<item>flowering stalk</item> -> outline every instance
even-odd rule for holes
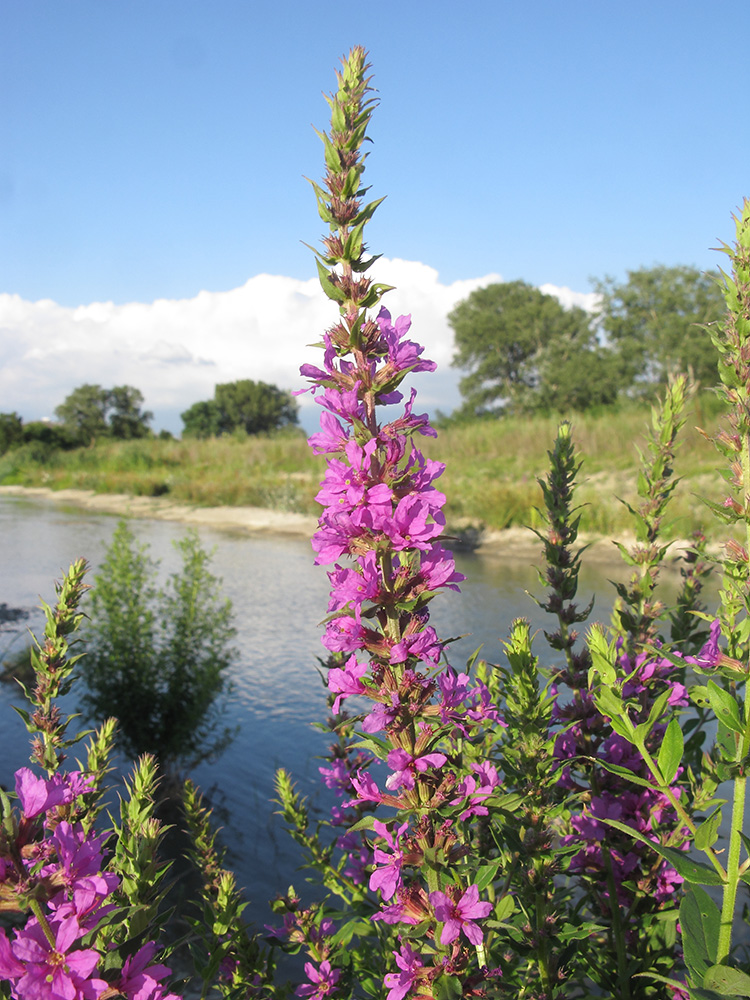
[[[31,651],[31,660],[35,676],[35,686],[30,692],[21,684],[27,699],[35,709],[32,713],[16,708],[32,738],[32,761],[45,768],[49,776],[53,775],[65,758],[65,749],[80,740],[82,733],[70,740],[65,737],[69,720],[62,718],[54,700],[70,691],[75,664],[80,657],[68,655],[77,641],[68,639],[77,631],[83,615],[78,609],[83,595],[88,588],[84,581],[87,565],[85,559],[78,559],[72,565],[61,583],[56,585],[57,599],[54,608],[42,602],[45,619],[44,644],[35,643]]]
[[[640,507],[630,509],[636,519],[639,540],[631,552],[620,549],[635,568],[629,587],[618,588],[625,605],[620,611],[620,630],[625,627],[629,646],[622,637],[610,643],[601,628],[594,627],[580,653],[574,649],[575,633],[567,632],[567,622],[584,620],[591,608],[579,614],[570,600],[575,597],[578,559],[561,546],[570,533],[574,479],[577,470],[567,432],[556,442],[545,499],[550,538],[544,538],[548,559],[553,556],[549,582],[557,583],[544,607],[556,613],[561,627],[548,638],[554,648],[566,649],[566,664],[556,677],[559,690],[553,716],[564,728],[556,740],[556,753],[562,765],[559,785],[580,800],[573,813],[564,843],[582,848],[572,857],[570,871],[581,876],[581,887],[592,902],[592,916],[607,927],[610,948],[617,960],[616,979],[608,980],[609,970],[599,970],[599,982],[623,999],[632,996],[632,967],[653,973],[670,968],[674,961],[676,909],[671,905],[675,887],[683,881],[677,870],[633,840],[631,830],[670,846],[681,848],[689,827],[681,819],[675,831],[677,813],[688,815],[673,786],[677,772],[664,783],[649,787],[651,754],[657,751],[673,711],[686,703],[683,667],[640,643],[654,634],[664,609],[655,596],[655,584],[666,547],[659,544],[660,523],[674,487],[670,466],[683,396],[679,379],[668,392],[664,407],[653,411],[650,459],[639,476]],[[628,733],[640,732],[635,754],[628,744]],[[554,567],[571,565],[572,582]]]
[[[633,569],[629,584],[615,584],[622,605],[617,611],[630,653],[637,652],[645,645],[653,642],[657,636],[658,623],[666,610],[655,595],[659,570],[670,545],[661,543],[661,529],[663,517],[679,480],[672,474],[677,436],[685,421],[683,413],[686,402],[692,390],[686,377],[682,375],[669,381],[661,404],[652,408],[652,423],[647,443],[649,459],[641,452],[641,470],[638,480],[639,505],[625,503],[635,522],[636,544],[629,548],[621,543],[617,544],[623,558]]]
[[[76,657],[67,657],[81,616],[77,606],[83,592],[84,561],[79,560],[59,586],[57,608],[46,608],[45,641],[32,656],[37,683],[29,697],[36,712],[19,711],[32,735],[32,761],[48,772],[44,778],[25,766],[15,774],[15,809],[10,797],[0,790],[0,911],[15,914],[18,924],[10,934],[0,927],[0,980],[12,1000],[57,1000],[90,1000],[120,995],[131,1000],[179,1000],[176,995],[166,993],[162,982],[171,972],[166,966],[152,963],[158,947],[145,937],[155,927],[164,867],[154,858],[161,833],[152,815],[153,774],[147,760],[138,765],[130,795],[122,803],[123,824],[98,835],[94,830],[114,736],[114,720],[107,720],[89,742],[86,771],[62,771],[63,750],[75,741],[65,737],[70,718],[61,717],[54,698],[70,689]],[[114,853],[104,845],[112,839],[116,841]]]
[[[732,275],[723,275],[727,315],[711,336],[719,352],[720,394],[729,406],[728,429],[720,432],[714,440],[718,450],[730,461],[729,480],[730,490],[721,505],[708,504],[724,521],[744,524],[744,539],[727,543],[724,561],[724,585],[719,612],[723,633],[728,639],[728,650],[720,662],[726,686],[713,692],[710,681],[708,694],[720,720],[717,742],[720,778],[725,776],[734,778],[734,792],[727,862],[727,878],[724,890],[715,963],[725,963],[730,951],[738,882],[750,861],[740,864],[747,782],[745,768],[750,748],[750,704],[747,699],[748,651],[748,616],[750,612],[748,589],[750,538],[750,201],[746,200],[736,221],[736,241],[734,247],[723,246],[732,263]]]
[[[444,527],[444,496],[433,485],[445,467],[424,457],[412,440],[413,434],[434,435],[426,416],[413,414],[414,390],[400,417],[380,425],[377,406],[401,402],[400,384],[410,372],[434,370],[435,364],[422,358],[422,348],[406,338],[410,323],[408,316],[393,321],[385,308],[373,319],[369,313],[388,286],[373,284],[365,274],[375,258],[365,259],[364,228],[378,203],[362,204],[363,145],[372,108],[365,52],[357,47],[344,62],[337,93],[330,98],[331,133],[322,136],[327,167],[323,186],[314,184],[319,212],[330,228],[317,261],[323,290],[339,305],[340,319],[324,336],[324,367],[302,366],[323,409],[320,431],[309,439],[314,452],[330,456],[317,501],[324,507],[313,542],[317,564],[334,563],[324,645],[344,659],[327,674],[337,713],[343,700],[356,695],[370,700],[357,747],[370,755],[367,764],[349,773],[347,787],[354,804],[397,811],[395,822],[366,817],[360,822],[373,831],[371,889],[379,892],[383,903],[376,919],[397,930],[402,947],[394,953],[399,971],[385,975],[390,1000],[398,1000],[412,991],[429,997],[434,989],[462,989],[487,977],[485,944],[480,922],[490,914],[492,903],[481,901],[466,858],[468,847],[462,826],[492,792],[498,780],[470,751],[483,723],[497,719],[485,686],[438,665],[444,646],[429,623],[428,603],[444,586],[455,590],[462,577],[437,540]],[[312,973],[308,996],[339,989],[335,967],[319,965]],[[415,926],[426,941],[419,952],[412,947]],[[383,785],[374,778],[378,761],[388,769]]]

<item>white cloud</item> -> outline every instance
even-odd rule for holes
[[[317,361],[317,351],[309,347],[336,318],[336,308],[321,292],[316,278],[304,281],[261,273],[231,292],[200,292],[194,299],[118,305],[103,301],[68,309],[48,299],[30,303],[16,295],[0,294],[0,412],[16,410],[27,420],[50,416],[72,389],[85,382],[104,385],[131,384],[143,391],[146,407],[156,413],[155,426],[180,431],[179,413],[198,400],[211,398],[216,383],[245,378],[267,381],[288,389],[300,389],[299,364]],[[450,410],[460,402],[457,386],[459,374],[449,367],[454,347],[446,316],[455,304],[477,288],[502,279],[496,274],[442,285],[437,270],[419,262],[381,259],[373,269],[376,280],[397,286],[383,301],[394,315],[411,312],[413,339],[425,346],[424,356],[438,362],[438,374],[414,378],[420,394],[418,410]],[[558,296],[564,305],[589,303],[591,296],[545,285],[541,290]],[[309,395],[299,396],[304,425],[313,427],[319,411]]]
[[[557,286],[547,283],[538,287],[542,293],[554,296],[559,300],[563,307],[567,309],[577,306],[588,312],[593,313],[598,309],[600,298],[599,294],[594,292],[589,293],[577,292],[572,290],[566,286]]]

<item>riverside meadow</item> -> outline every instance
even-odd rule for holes
[[[8,925],[0,927],[0,994],[9,998],[175,1000],[182,996],[352,998],[585,998],[708,1000],[750,996],[750,958],[742,928],[750,856],[744,821],[750,738],[750,586],[750,201],[739,210],[724,286],[727,318],[708,332],[717,350],[724,415],[703,448],[686,428],[692,390],[685,375],[671,380],[651,415],[635,478],[609,516],[598,499],[617,491],[633,465],[624,450],[630,418],[642,432],[643,411],[621,412],[606,449],[587,449],[606,425],[593,420],[481,424],[436,435],[427,417],[399,388],[407,374],[435,370],[410,334],[409,317],[393,317],[380,302],[389,288],[370,281],[364,231],[380,201],[365,202],[363,147],[375,102],[365,49],[356,46],[341,62],[323,143],[326,175],[312,187],[327,231],[315,255],[321,286],[332,302],[332,326],[322,334],[320,364],[302,364],[301,374],[322,405],[321,426],[308,442],[317,459],[294,465],[292,436],[220,445],[232,467],[263,449],[274,474],[236,502],[271,503],[293,509],[308,489],[322,509],[311,547],[330,582],[319,665],[329,692],[321,779],[337,798],[328,816],[314,817],[287,769],[276,771],[276,802],[316,895],[309,903],[291,886],[278,886],[272,927],[252,928],[242,919],[243,898],[218,846],[210,812],[189,778],[181,788],[181,811],[198,888],[188,939],[193,971],[173,977],[165,935],[169,873],[157,805],[162,774],[151,753],[137,760],[114,815],[103,806],[117,730],[114,718],[86,733],[56,705],[77,679],[86,563],[77,559],[59,586],[31,661],[35,677],[19,720],[31,737],[31,763],[15,772],[15,795],[0,792],[0,904]],[[439,636],[429,616],[432,602],[465,580],[441,539],[452,518],[460,528],[530,523],[543,554],[535,597],[550,626],[539,634],[522,618],[500,623],[504,660],[452,662],[450,636]],[[626,524],[633,537],[616,546],[629,569],[610,623],[591,623],[588,595],[578,595],[583,530],[617,530]],[[704,530],[681,556],[681,588],[670,606],[660,599],[671,538],[703,528],[707,510],[730,533],[717,558],[709,554]],[[147,464],[148,444],[103,449],[92,465]],[[177,489],[154,459],[150,468],[120,471],[152,481],[151,496]],[[278,952],[301,955],[305,974],[291,981],[279,966]],[[717,611],[704,604],[709,575],[720,579]],[[164,442],[162,457],[186,447],[200,466],[198,445]],[[439,449],[464,458],[450,474]],[[56,485],[77,474],[64,457]],[[394,419],[379,418],[385,405],[402,407]],[[6,474],[17,482],[29,474],[22,464]],[[722,477],[708,474],[718,451]],[[38,470],[46,486],[56,472]]]

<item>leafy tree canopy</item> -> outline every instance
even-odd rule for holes
[[[621,284],[608,277],[594,285],[602,298],[598,319],[608,340],[621,357],[627,380],[651,386],[664,384],[670,374],[692,371],[693,375],[702,385],[713,386],[717,379],[716,353],[709,335],[701,326],[720,320],[726,308],[717,280],[690,266],[659,266],[627,272],[627,281]]]
[[[23,442],[23,427],[22,420],[19,414],[15,412],[0,413],[0,455]]]
[[[153,413],[140,409],[145,399],[139,389],[126,385],[105,389],[98,385],[84,384],[74,390],[55,411],[64,428],[82,444],[89,444],[99,437],[113,437],[123,439],[140,438],[149,435],[149,424],[153,417]]]
[[[448,318],[455,335],[456,352],[453,363],[469,372],[459,383],[468,409],[477,412],[496,404],[526,409],[583,409],[602,401],[602,387],[606,401],[617,394],[617,388],[598,386],[583,368],[597,366],[602,377],[608,359],[597,345],[591,329],[589,315],[580,308],[565,309],[557,299],[522,281],[495,284],[476,290],[454,308]]]
[[[181,415],[184,425],[184,436],[204,438],[242,430],[251,435],[268,432],[284,426],[298,423],[297,404],[291,394],[267,383],[245,379],[216,386],[213,400],[195,403]]]

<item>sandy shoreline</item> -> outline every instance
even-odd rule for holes
[[[266,534],[309,538],[316,529],[317,521],[312,516],[248,506],[200,507],[173,501],[165,497],[146,497],[121,494],[103,494],[77,489],[53,490],[49,488],[0,485],[0,495],[52,502],[119,516],[171,521],[248,534]],[[537,561],[541,553],[541,542],[529,529],[515,527],[501,531],[486,531],[472,548],[477,554],[490,557]],[[580,544],[589,543],[586,560],[608,563],[619,560],[611,539],[602,537],[581,537]],[[465,544],[456,548],[468,548]]]

